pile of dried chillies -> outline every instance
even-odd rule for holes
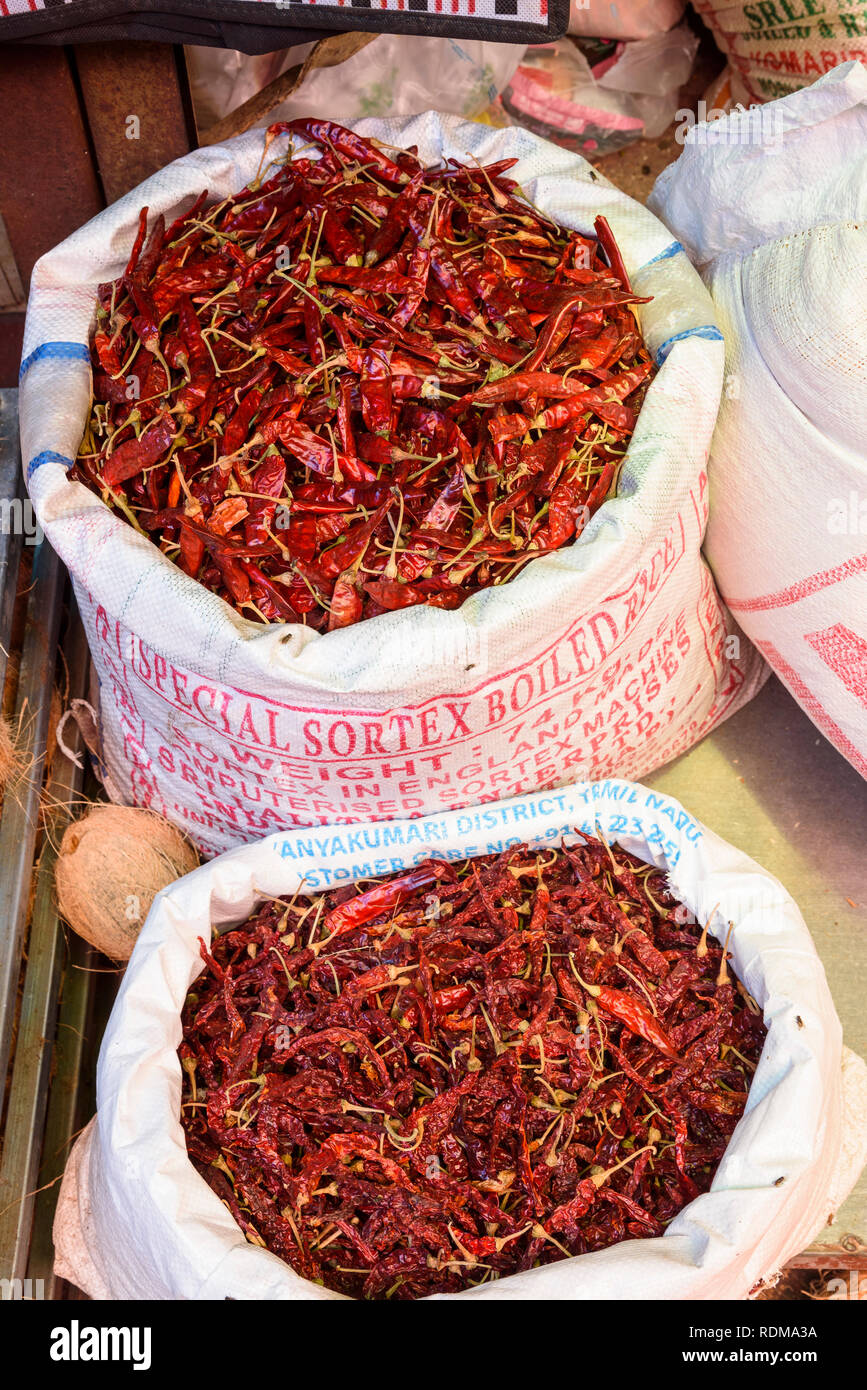
[[[430,861],[402,875],[313,897],[271,901],[242,926],[216,939],[183,1011],[183,1123],[190,1158],[251,1241],[283,1257],[298,1274],[351,1296],[412,1298],[452,1291],[634,1237],[656,1236],[689,1200],[707,1189],[743,1108],[765,1033],[758,1006],[729,972],[724,951],[688,922],[657,869],[583,835],[575,847],[535,852],[524,846],[457,864]]]
[[[564,230],[519,197],[510,158],[484,167],[449,163],[425,170],[412,150],[389,152],[326,120],[297,120],[270,128],[265,147],[281,132],[319,147],[318,160],[300,155],[267,167],[246,189],[208,208],[205,193],[169,227],[143,210],[128,265],[118,281],[101,285],[92,346],[94,404],[74,472],[184,570],[253,621],[302,621],[321,631],[417,603],[454,609],[478,589],[506,582],[527,562],[574,539],[611,490],[653,369],[632,307],[637,304],[609,226],[598,217],[595,238]]]

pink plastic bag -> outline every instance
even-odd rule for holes
[[[613,3],[609,0],[571,0],[568,33],[586,36],[602,36],[621,39],[641,39],[665,32],[678,22],[685,9],[684,0],[629,0]]]

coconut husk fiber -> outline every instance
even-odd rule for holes
[[[85,814],[66,828],[54,870],[59,912],[75,932],[116,962],[128,960],[156,893],[200,864],[197,852],[176,827],[147,809],[95,803]]]
[[[9,724],[4,717],[0,716],[0,798],[7,784],[19,770],[19,758]]]

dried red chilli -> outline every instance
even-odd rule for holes
[[[94,403],[74,472],[188,573],[251,619],[268,622],[300,621],[322,631],[417,603],[454,609],[479,589],[508,582],[531,559],[575,539],[612,488],[653,369],[637,328],[633,294],[611,230],[601,217],[593,237],[567,231],[521,199],[507,160],[481,168],[449,163],[426,170],[411,151],[386,151],[329,121],[302,120],[270,128],[266,148],[286,133],[297,147],[239,193],[207,209],[204,194],[167,229],[143,209],[126,270],[116,283],[100,286],[93,342]],[[335,506],[349,483],[353,497]]]
[[[707,1188],[741,1113],[766,1031],[756,1004],[723,965],[724,952],[688,923],[657,869],[591,838],[576,835],[573,847],[539,852],[523,846],[456,864],[432,860],[406,873],[305,898],[270,901],[244,924],[200,948],[206,965],[183,1007],[183,1123],[189,1156],[251,1241],[280,1255],[301,1275],[351,1296],[413,1298],[462,1288],[636,1237],[659,1235],[687,1202]]]

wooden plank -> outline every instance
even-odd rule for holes
[[[63,1172],[72,1144],[96,1111],[96,1077],[98,1054],[123,972],[123,966],[113,967],[107,959],[70,932],[68,936],[69,957],[64,978],[42,1159],[34,1215],[29,1264],[26,1277],[42,1280],[44,1297],[55,1299],[83,1299],[87,1297],[77,1287],[54,1275],[53,1223],[61,1184],[54,1181]],[[96,785],[89,776],[85,786],[96,795]]]
[[[25,299],[24,291],[2,214],[0,217],[0,310],[5,312],[22,307]]]
[[[93,975],[102,958],[78,936],[69,932],[52,1064],[52,1072],[40,1168],[29,1190],[36,1190],[29,1261],[25,1277],[42,1281],[45,1298],[54,1298],[60,1295],[60,1283],[54,1274],[53,1222],[60,1188],[59,1183],[74,1139],[96,1106],[89,1101],[89,1073],[94,1070],[99,1038],[93,1038],[90,1023]]]
[[[15,524],[15,509],[24,506],[23,485],[18,446],[17,390],[0,390],[0,611],[0,693],[5,682],[16,594],[18,570],[23,546],[23,527]]]
[[[0,1267],[5,1277],[24,1278],[30,1230],[39,1163],[51,1057],[50,1041],[54,1034],[61,963],[59,947],[62,941],[52,907],[52,884],[49,874],[55,860],[52,851],[46,846],[44,870],[40,864],[29,939],[29,961],[25,981],[4,1133],[3,1160],[0,1169]]]
[[[189,151],[196,144],[186,94],[186,73],[180,74],[175,51],[170,45],[150,43],[95,43],[76,47],[75,60],[99,175],[106,202],[111,203],[165,165]]]
[[[0,388],[17,389],[19,369],[21,360],[25,312],[3,311],[0,315]]]
[[[62,967],[66,955],[65,936],[55,905],[54,871],[60,839],[80,794],[84,772],[57,748],[47,786],[47,805],[57,808],[50,820],[36,872],[35,890],[27,948],[27,963],[7,1110],[0,1174],[0,1270],[8,1271],[6,1277],[25,1278],[37,1187],[42,1183],[39,1175],[53,1057]],[[84,694],[89,674],[89,654],[85,635],[76,614],[64,644],[64,660],[71,696]],[[72,725],[69,739],[73,752],[81,753],[83,745]],[[51,1142],[60,1148],[56,1133]]]
[[[101,209],[103,201],[93,166],[89,143],[69,63],[62,48],[0,45],[0,91],[3,97],[3,138],[0,147],[0,207],[20,277],[26,289],[35,261]]]
[[[22,649],[15,719],[22,767],[5,788],[0,834],[0,1024],[0,1076],[7,1073],[16,1014],[22,945],[26,928],[31,877],[36,846],[47,735],[65,572],[46,539],[35,550],[25,635]]]

